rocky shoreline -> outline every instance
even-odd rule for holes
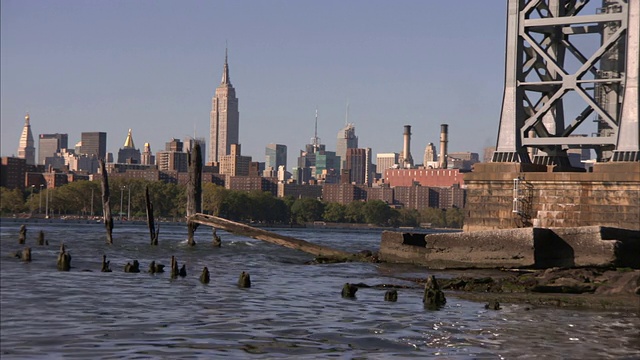
[[[445,293],[464,299],[483,302],[522,303],[534,306],[549,306],[607,310],[624,310],[635,311],[640,315],[640,271],[626,268],[573,268],[569,269],[551,268],[544,270],[507,270],[488,273],[484,270],[463,270],[453,271],[450,278],[438,277],[438,282]],[[423,285],[426,279],[403,278]]]

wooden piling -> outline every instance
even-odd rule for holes
[[[22,224],[19,231],[19,244],[25,244],[26,240],[26,236],[27,230],[26,225]]]
[[[63,271],[69,271],[70,267],[71,255],[67,253],[63,243],[61,245],[59,254],[57,260],[57,266],[58,270]]]
[[[154,212],[153,205],[150,199],[148,185],[145,188],[145,200],[146,206],[147,222],[149,230],[150,236],[150,245],[158,245],[159,227],[156,229],[154,218]]]
[[[424,306],[429,309],[434,310],[438,309],[446,304],[446,299],[444,294],[441,290],[436,278],[432,275],[427,279],[424,292],[423,299]]]
[[[202,158],[200,144],[195,140],[194,145],[188,155],[189,168],[188,169],[189,179],[187,185],[187,209],[188,244],[192,246],[195,245],[194,235],[196,230],[199,225],[197,222],[190,221],[191,216],[201,212],[202,202]]]
[[[243,271],[240,275],[238,282],[238,287],[243,288],[249,288],[251,287],[251,283],[250,274],[246,272]]]
[[[38,245],[48,245],[48,241],[45,240],[45,236],[43,230],[41,230],[39,231],[38,240]]]
[[[108,177],[104,160],[100,158],[99,163],[101,175],[101,188],[102,192],[103,212],[103,219],[105,226],[107,234],[107,244],[113,244],[112,232],[113,228],[113,222],[110,205],[110,194],[108,181]]]

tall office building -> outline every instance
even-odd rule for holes
[[[39,134],[38,153],[38,165],[45,165],[47,157],[53,157],[57,154],[61,152],[62,149],[68,149],[68,134],[62,134],[57,133],[53,134]]]
[[[79,147],[79,154],[84,154],[90,157],[94,156],[100,159],[106,160],[107,152],[106,153],[107,133],[105,132],[81,132],[81,143]]]
[[[144,145],[144,149],[141,155],[141,164],[144,165],[155,165],[155,157],[152,152],[149,143],[145,143]]]
[[[191,151],[197,142],[200,146],[201,156],[202,162],[202,166],[204,166],[206,162],[205,160],[206,158],[206,141],[204,138],[198,137],[197,138],[191,137],[186,137],[184,140],[184,151],[187,152],[191,152]]]
[[[250,166],[252,158],[249,156],[241,156],[241,146],[238,144],[231,144],[231,153],[228,155],[224,155],[220,157],[220,174],[223,174],[233,176],[249,176],[250,172]]]
[[[377,168],[377,173],[383,174],[386,169],[392,168],[398,164],[399,158],[399,153],[379,153],[376,158]]]
[[[158,166],[158,170],[163,171],[167,171],[188,172],[188,160],[187,153],[183,151],[183,144],[180,140],[173,138],[171,141],[166,143],[164,151],[158,151],[156,154],[156,165]]]
[[[437,168],[438,166],[438,161],[437,152],[434,144],[432,143],[428,143],[425,149],[423,160],[423,166],[426,168]]]
[[[347,149],[345,170],[349,170],[350,178],[350,182],[358,185],[363,184],[370,185],[371,177],[369,173],[371,168],[371,149],[356,148],[354,149]]]
[[[337,135],[336,154],[338,156],[341,158],[341,168],[344,169],[346,162],[347,149],[354,149],[358,147],[358,138],[355,134],[355,128],[353,124],[347,123],[345,127],[340,130]]]
[[[19,145],[17,153],[18,153],[17,157],[20,158],[25,159],[27,165],[36,165],[35,160],[35,152],[34,141],[30,125],[30,118],[28,112],[25,117],[25,122],[22,133],[20,138]]]
[[[286,145],[277,144],[271,143],[266,146],[265,151],[265,169],[270,167],[277,171],[280,166],[284,166],[285,170],[287,167],[287,149]]]
[[[141,155],[140,150],[135,148],[132,136],[132,129],[129,129],[127,137],[122,148],[119,149],[117,163],[124,164],[124,163],[135,164],[141,164]]]
[[[210,116],[210,147],[209,162],[219,162],[222,155],[231,155],[231,144],[239,144],[239,121],[238,100],[235,93],[235,90],[230,81],[228,65],[228,59],[226,49],[223,73],[221,83],[215,91],[215,95],[212,100],[212,110]]]

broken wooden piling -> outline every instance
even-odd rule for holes
[[[113,222],[110,205],[110,194],[108,181],[108,177],[104,160],[100,158],[99,163],[101,175],[101,188],[102,192],[103,214],[103,219],[107,233],[107,244],[113,244],[112,232],[113,228]]]
[[[194,234],[199,224],[196,222],[190,221],[190,217],[193,215],[201,212],[202,204],[202,162],[201,149],[199,144],[196,140],[195,143],[188,155],[188,177],[189,175],[187,186],[187,209],[188,244],[192,246],[195,245]]]
[[[25,244],[26,240],[26,236],[27,230],[26,225],[22,224],[19,231],[19,244]]]
[[[192,222],[215,227],[224,230],[228,232],[245,236],[312,254],[316,256],[332,258],[346,261],[350,260],[359,261],[364,259],[357,255],[315,244],[299,239],[271,232],[221,218],[215,216],[198,213],[189,217],[189,221]]]
[[[150,199],[148,185],[145,188],[145,198],[146,208],[147,222],[149,230],[150,236],[150,245],[158,245],[159,225],[156,230],[154,216],[154,212],[153,205]]]

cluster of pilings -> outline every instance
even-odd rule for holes
[[[424,288],[423,301],[425,308],[432,310],[438,310],[446,304],[446,298],[434,276],[430,276],[427,280]],[[356,293],[360,287],[371,287],[365,284],[357,284],[345,283],[342,288],[341,292],[341,296],[346,299],[356,299]],[[398,299],[398,291],[395,289],[390,289],[385,292],[384,296],[384,300],[390,302],[396,302]]]

